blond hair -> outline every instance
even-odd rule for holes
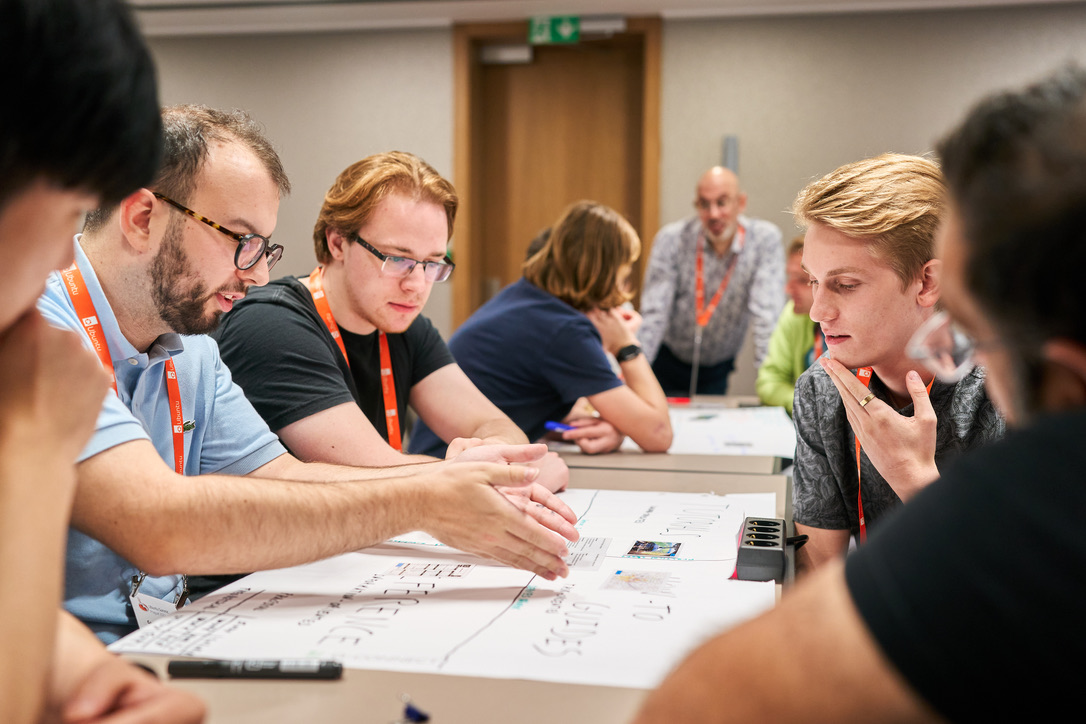
[[[871,253],[888,264],[906,286],[919,276],[925,264],[934,258],[934,238],[946,205],[946,186],[939,166],[930,159],[918,156],[889,153],[845,165],[809,184],[798,195],[792,208],[796,221],[804,226],[820,223],[847,235],[865,240]]]
[[[315,255],[320,263],[328,264],[332,259],[327,240],[327,230],[332,229],[344,234],[352,234],[367,223],[382,200],[394,194],[402,194],[416,201],[433,203],[443,207],[447,219],[448,237],[451,238],[458,205],[458,197],[452,184],[427,163],[411,153],[392,151],[369,156],[353,164],[342,171],[326,194],[313,233]]]
[[[550,236],[538,251],[527,258],[522,266],[523,275],[528,281],[582,311],[598,307],[605,309],[616,307],[631,299],[633,295],[626,282],[631,266],[640,254],[640,240],[634,229],[624,217],[612,208],[590,201],[582,201],[569,206],[553,226]]]

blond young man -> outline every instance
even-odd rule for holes
[[[1080,705],[1081,666],[1039,666],[1057,650],[1080,651],[1086,643],[1086,627],[1081,626],[1086,548],[1080,529],[1086,494],[1081,475],[1086,461],[1086,325],[1076,301],[1081,295],[1080,271],[1086,259],[1086,72],[1069,70],[1018,92],[997,94],[981,103],[939,147],[954,200],[940,230],[940,258],[944,260],[944,317],[919,330],[910,345],[926,365],[952,380],[969,369],[972,358],[988,367],[985,385],[1016,430],[984,449],[963,455],[853,555],[802,582],[772,611],[707,642],[678,667],[648,700],[636,723],[747,722],[754,718],[781,723],[1033,721],[1041,701],[1048,711],[1075,711]],[[864,395],[862,385],[846,378],[852,395]]]
[[[984,370],[978,367],[956,384],[941,383],[909,357],[905,349],[912,334],[934,313],[940,295],[939,262],[934,255],[934,237],[945,208],[945,186],[937,164],[922,157],[887,154],[841,167],[801,190],[793,210],[798,221],[807,226],[802,265],[809,275],[814,295],[810,315],[824,333],[829,353],[797,380],[794,410],[797,439],[794,479],[794,507],[797,532],[810,536],[796,562],[811,569],[845,552],[853,535],[862,543],[869,529],[938,476],[941,464],[958,454],[1001,436],[1005,426],[984,392]],[[847,390],[858,382],[867,392],[854,398]]]

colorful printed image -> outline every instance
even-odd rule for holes
[[[682,543],[677,543],[654,541],[636,541],[626,555],[637,556],[671,557],[676,555]]]

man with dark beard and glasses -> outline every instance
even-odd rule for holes
[[[530,570],[549,579],[567,575],[565,539],[576,540],[573,511],[535,481],[545,445],[478,446],[451,461],[378,469],[301,462],[289,454],[232,381],[208,333],[251,285],[265,285],[282,249],[269,241],[276,222],[279,199],[290,187],[277,154],[249,116],[197,106],[179,106],[163,111],[164,161],[154,183],[91,215],[75,245],[76,265],[51,277],[38,308],[53,325],[78,330],[111,374],[116,394],[107,395],[92,439],[77,460],[78,484],[68,542],[65,606],[108,642],[185,603],[188,575],[229,574],[289,566],[365,547],[411,530],[423,530],[455,548]]]

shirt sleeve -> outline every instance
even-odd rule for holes
[[[650,363],[654,361],[667,329],[675,296],[675,290],[678,278],[677,259],[677,244],[679,237],[679,229],[668,226],[659,232],[654,241],[645,278],[641,301],[642,324],[638,336],[643,352]]]
[[[784,289],[785,269],[784,251],[781,242],[781,233],[777,227],[767,222],[759,222],[762,235],[759,239],[759,253],[749,300],[748,308],[752,318],[753,336],[755,347],[755,365],[760,367],[767,354],[769,341],[785,301]]]
[[[207,346],[203,353],[214,371],[214,383],[205,387],[203,403],[207,412],[203,427],[203,437],[200,452],[200,474],[218,473],[236,475],[245,475],[285,453],[286,449],[253,407],[239,386],[234,384],[229,370],[220,357],[215,342],[209,337],[190,338],[186,339],[186,354],[196,352],[190,348],[198,344]]]
[[[98,416],[94,433],[78,457],[77,462],[81,462],[117,445],[136,440],[150,440],[149,436],[141,423],[112,391],[105,398],[102,408]],[[44,319],[55,327],[72,331],[78,335],[87,349],[93,349],[90,340],[85,333],[75,312],[71,307],[59,302],[50,289],[39,299],[37,307]]]
[[[768,355],[758,370],[756,381],[756,390],[760,400],[764,405],[785,407],[790,415],[793,411],[793,401],[795,390],[795,382],[792,373],[794,355],[789,343],[790,337],[787,329],[789,318],[795,316],[791,302],[786,305],[770,338]]]
[[[611,366],[603,349],[600,336],[589,320],[585,317],[581,320],[571,321],[557,330],[547,345],[548,353],[542,363],[542,373],[552,387],[567,402],[571,404],[581,397],[588,397],[623,385]]]

